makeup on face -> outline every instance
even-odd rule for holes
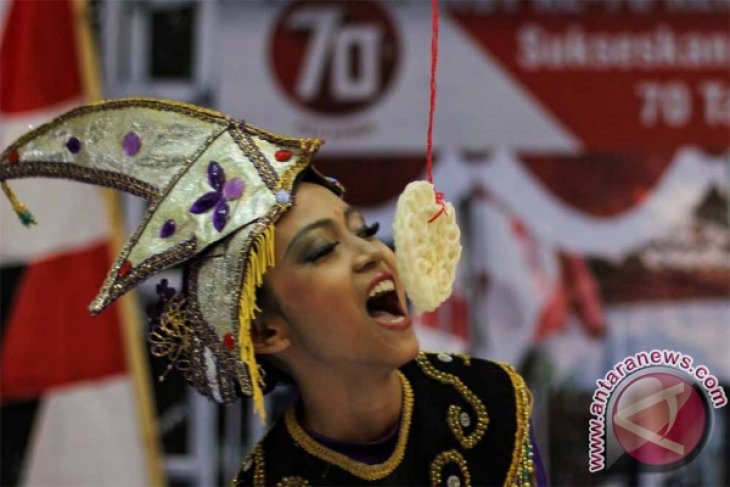
[[[287,353],[292,369],[299,363],[321,363],[349,365],[380,364],[398,365],[412,359],[418,348],[401,283],[398,278],[394,254],[388,246],[376,238],[378,223],[368,224],[362,213],[320,186],[304,183],[298,188],[295,206],[277,225],[277,264],[267,276],[271,291],[277,298],[291,334],[291,346]]]
[[[303,251],[297,253],[298,257],[303,257],[306,262],[313,262],[335,249],[340,242],[336,240],[338,229],[338,221],[336,211],[332,218],[320,219],[306,225],[298,231],[290,241],[286,249],[284,258],[287,258],[293,249],[302,247]],[[358,237],[365,238],[373,237],[377,232],[380,226],[377,222],[371,225],[367,225],[360,210],[353,207],[347,207],[341,214],[341,219],[350,232],[355,233]],[[321,238],[321,232],[313,234],[317,230],[322,230],[330,234],[333,240]]]

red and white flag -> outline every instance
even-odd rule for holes
[[[111,263],[111,230],[106,205],[100,188],[61,180],[34,179],[11,181],[11,186],[37,218],[38,226],[23,228],[6,201],[0,202],[2,293],[4,303],[0,363],[0,399],[3,409],[3,484],[16,482],[28,485],[149,485],[152,480],[148,452],[143,441],[142,415],[125,349],[121,306],[114,306],[95,319],[86,311]],[[32,127],[86,101],[79,23],[86,21],[72,0],[34,2],[16,0],[0,3],[0,136],[4,147]]]

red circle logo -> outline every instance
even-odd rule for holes
[[[400,51],[399,41],[393,22],[382,6],[373,1],[302,0],[293,2],[284,9],[276,22],[270,44],[270,51],[274,76],[281,88],[292,101],[300,106],[315,112],[329,115],[348,114],[365,109],[380,100],[393,82]]]
[[[612,417],[614,434],[621,447],[631,456],[645,465],[669,467],[683,463],[693,458],[701,449],[709,427],[709,415],[706,402],[701,394],[692,383],[672,373],[654,372],[642,376],[629,383],[621,392],[613,406]]]

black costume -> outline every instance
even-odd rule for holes
[[[388,460],[380,464],[370,465],[353,460],[322,445],[305,432],[296,419],[296,405],[292,406],[247,457],[233,485],[279,485],[283,486],[306,485],[447,485],[451,487],[470,485],[532,485],[534,480],[531,443],[529,434],[530,394],[521,377],[509,365],[471,358],[463,355],[421,353],[415,360],[405,365],[401,370],[404,387],[404,405],[396,445]]]

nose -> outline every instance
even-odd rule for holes
[[[366,271],[378,266],[383,259],[384,258],[381,246],[374,241],[370,240],[359,239],[355,246],[356,252],[353,261],[353,267],[356,272],[361,272]]]

